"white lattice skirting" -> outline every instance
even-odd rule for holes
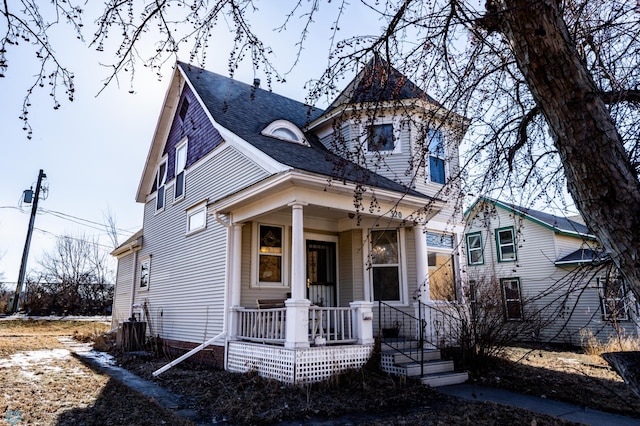
[[[275,379],[282,382],[297,384],[322,381],[347,369],[360,368],[367,362],[371,355],[374,345],[356,345],[325,347],[316,347],[301,349],[287,349],[280,347],[241,342],[229,342],[227,356],[227,370],[235,372],[242,372],[257,371],[260,376]]]

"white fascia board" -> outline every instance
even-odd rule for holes
[[[156,171],[156,162],[160,157],[168,136],[182,90],[185,79],[181,72],[178,72],[179,67],[176,63],[174,72],[169,86],[165,95],[162,109],[157,122],[150,147],[143,170],[136,195],[136,201],[140,203],[145,203],[147,196],[147,190],[150,186]]]
[[[210,212],[227,214],[233,211],[254,203],[256,197],[260,197],[259,201],[261,213],[269,211],[295,201],[321,205],[325,204],[329,207],[337,207],[335,195],[339,194],[349,197],[344,205],[346,210],[353,210],[353,195],[356,188],[356,184],[334,181],[329,184],[326,176],[307,173],[295,170],[272,176],[249,187],[216,201],[209,206]],[[400,211],[412,213],[424,207],[427,202],[431,203],[431,208],[434,216],[446,203],[426,196],[422,197],[413,195],[403,194],[393,191],[375,188],[363,194],[365,205],[370,197],[375,196],[376,200],[382,204],[382,212],[395,206]],[[275,205],[267,204],[266,195],[281,193],[274,201]],[[234,216],[234,221],[240,220],[240,216]],[[294,187],[297,191],[285,192]],[[245,219],[250,214],[244,214]],[[259,214],[255,210],[252,214]]]
[[[213,126],[220,134],[225,142],[228,143],[254,162],[271,174],[279,173],[291,169],[291,168],[275,160],[240,137],[228,129],[221,125],[216,121],[191,83],[185,74],[183,77],[186,83],[190,87],[200,106],[211,122]]]

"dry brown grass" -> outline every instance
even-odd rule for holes
[[[589,329],[581,331],[582,346],[586,354],[592,357],[600,359],[600,355],[607,352],[640,351],[640,338],[632,336],[627,336],[621,333],[609,336],[609,338],[606,342],[602,342],[597,339]]]
[[[183,425],[189,423],[152,403],[145,397],[114,381],[109,377],[88,367],[76,358],[58,341],[57,336],[77,336],[81,338],[108,330],[108,325],[92,322],[10,320],[0,322],[0,381],[2,388],[0,395],[0,424],[64,425],[68,424],[101,425],[170,424]]]

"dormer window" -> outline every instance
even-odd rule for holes
[[[309,146],[301,130],[294,124],[286,120],[276,120],[267,126],[261,133],[265,136],[273,137],[280,140],[297,143],[302,145]]]

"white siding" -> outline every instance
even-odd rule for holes
[[[112,327],[114,327],[119,323],[127,320],[130,315],[131,301],[131,293],[134,277],[134,261],[135,253],[132,252],[118,258],[116,278],[116,284],[114,292],[114,298],[112,312]]]
[[[475,211],[467,222],[467,233],[481,231],[484,247],[484,265],[467,266],[468,277],[482,282],[493,277],[498,280],[502,278],[519,278],[526,312],[531,315],[536,312],[542,328],[538,336],[522,336],[526,339],[536,338],[546,341],[550,340],[573,344],[580,344],[580,329],[587,327],[600,336],[606,338],[613,332],[612,323],[603,320],[598,290],[594,285],[592,269],[562,268],[555,266],[555,260],[580,248],[584,243],[581,238],[558,235],[550,229],[498,207],[494,211],[482,212]],[[497,262],[495,229],[513,226],[516,233],[517,247],[517,260],[513,262]]]
[[[227,272],[226,267],[228,230],[212,217],[207,217],[207,229],[186,236],[186,209],[206,199],[212,201],[249,185],[267,176],[264,170],[247,159],[234,149],[226,148],[207,158],[190,169],[186,177],[185,198],[174,204],[172,184],[167,189],[167,203],[164,211],[155,214],[155,200],[151,200],[145,205],[143,246],[139,257],[151,256],[149,291],[137,292],[136,303],[147,303],[151,316],[153,332],[166,339],[185,341],[197,343],[214,336],[222,331],[224,314],[224,301]],[[244,172],[238,175],[237,169]]]

